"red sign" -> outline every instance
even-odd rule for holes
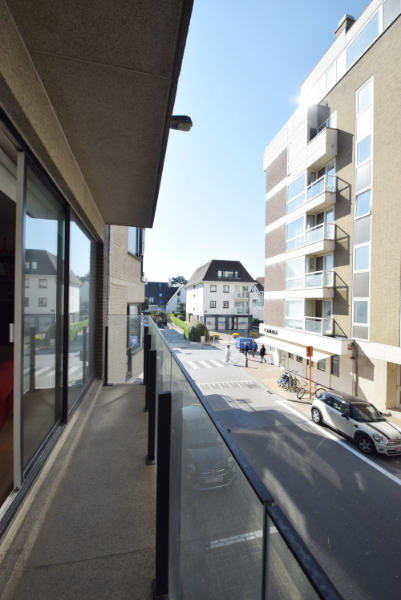
[[[313,355],[313,347],[311,346],[307,346],[306,349],[306,356],[308,357],[312,357]]]

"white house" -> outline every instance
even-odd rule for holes
[[[212,260],[196,270],[186,285],[186,321],[199,320],[205,323],[209,331],[237,331],[246,336],[252,326],[253,296],[254,280],[239,261]]]
[[[182,285],[180,285],[167,303],[166,306],[166,312],[174,312],[178,311],[178,305],[181,303],[185,305],[186,303],[186,288]]]

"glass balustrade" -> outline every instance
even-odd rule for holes
[[[333,240],[335,239],[335,224],[331,223],[324,223],[310,229],[305,230],[305,245],[321,241],[324,239]]]
[[[137,360],[143,361],[144,330],[150,335],[152,350],[156,350],[156,414],[158,414],[158,394],[170,391],[172,403],[170,437],[171,435],[169,546],[169,596],[178,600],[209,600],[222,594],[218,590],[225,590],[232,597],[232,586],[236,598],[255,600],[271,598],[341,600],[340,596],[308,550],[304,546],[301,559],[298,550],[304,543],[260,479],[211,408],[206,398],[190,378],[178,355],[171,349],[181,342],[175,330],[161,328],[150,318],[136,315],[133,321],[125,315],[111,315],[108,320],[109,383],[127,382],[127,353],[141,352]]]

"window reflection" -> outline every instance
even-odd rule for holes
[[[81,392],[84,385],[94,375],[95,365],[94,335],[95,311],[95,279],[96,257],[96,245],[80,226],[76,217],[72,216],[70,226],[70,271],[69,294],[69,355],[68,374],[69,396],[69,409],[74,405]]]
[[[25,236],[25,277],[29,284],[25,289],[23,332],[23,461],[26,466],[61,415],[62,387],[63,300],[64,243],[65,231],[64,209],[54,196],[34,172],[28,166],[27,175]],[[40,284],[44,279],[47,283],[47,288]]]

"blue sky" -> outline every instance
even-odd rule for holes
[[[195,124],[189,133],[170,131],[169,140],[154,226],[145,233],[145,275],[149,281],[164,281],[179,273],[188,279],[196,268],[212,259],[240,260],[253,277],[264,276],[265,179],[262,167],[264,149],[297,108],[301,84],[334,40],[334,32],[340,19],[347,13],[357,18],[369,3],[365,0],[339,0],[332,2],[321,0],[275,2],[263,0],[195,0],[174,110],[174,114],[188,114]]]

